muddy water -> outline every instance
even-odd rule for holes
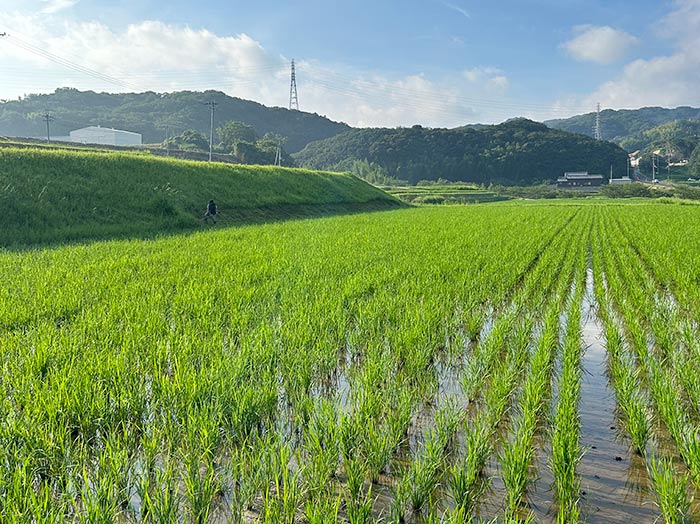
[[[583,343],[585,350],[582,361],[583,369],[581,396],[579,408],[581,424],[580,444],[586,450],[577,470],[581,478],[581,505],[583,521],[590,523],[654,523],[659,513],[654,505],[643,460],[631,450],[628,442],[621,437],[615,413],[616,405],[614,391],[608,383],[606,372],[607,362],[602,327],[596,313],[597,306],[593,292],[593,276],[590,268],[587,277],[587,290],[583,301],[582,324]]]

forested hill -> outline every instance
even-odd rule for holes
[[[49,95],[29,95],[20,100],[0,102],[0,135],[13,136],[46,136],[46,125],[42,118],[47,109],[55,119],[51,125],[51,133],[55,136],[68,135],[70,131],[90,125],[118,128],[142,134],[144,143],[161,143],[169,132],[171,136],[192,128],[209,136],[210,110],[202,103],[212,101],[217,102],[214,126],[219,127],[231,120],[240,121],[252,126],[260,137],[270,131],[289,138],[284,147],[289,152],[298,151],[310,142],[330,137],[351,129],[348,125],[332,121],[316,114],[288,110],[283,108],[270,108],[255,102],[232,97],[218,91],[196,92],[186,91],[162,94],[152,92],[121,94],[98,93],[67,88],[62,88]]]
[[[602,110],[601,115],[601,127],[603,139],[612,141],[630,150],[633,145],[626,143],[627,139],[637,136],[650,129],[666,123],[678,120],[700,120],[700,108],[680,107],[673,109],[658,107],[647,107],[633,110]],[[549,120],[544,123],[550,127],[576,133],[592,136],[595,122],[595,112],[564,119]]]
[[[420,180],[434,180],[440,178],[458,181],[523,185],[554,180],[566,171],[585,171],[607,175],[611,165],[620,176],[626,170],[626,152],[614,144],[549,128],[543,124],[524,119],[515,119],[502,124],[480,128],[430,129],[420,127],[392,129],[356,129],[328,139],[310,144],[294,156],[300,165],[319,169],[348,170],[355,160],[366,160],[381,166],[386,175],[414,183]]]

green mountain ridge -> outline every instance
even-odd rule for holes
[[[629,151],[645,147],[636,143],[645,132],[659,126],[670,122],[688,120],[700,120],[700,109],[687,106],[683,106],[672,109],[660,107],[648,107],[631,110],[616,110],[608,109],[601,111],[601,131],[603,139],[616,143]],[[595,123],[596,113],[592,112],[563,119],[548,120],[544,122],[549,127],[592,137]]]
[[[615,173],[625,173],[627,155],[620,147],[609,142],[599,141],[580,135],[549,128],[543,124],[524,119],[515,119],[501,124],[477,128],[469,127],[454,129],[430,129],[419,126],[395,129],[378,128],[372,129],[355,129],[324,140],[312,143],[294,156],[299,165],[313,169],[348,170],[354,161],[363,160],[381,166],[386,175],[413,183],[423,180],[435,180],[439,178],[455,181],[517,185],[525,185],[542,182],[552,182],[565,171],[586,171],[602,174],[608,174],[612,165]]]
[[[19,100],[0,101],[0,135],[27,137],[40,137],[46,135],[46,126],[42,115],[48,110],[54,119],[51,125],[51,134],[55,136],[67,136],[71,130],[91,125],[122,129],[143,134],[143,143],[161,143],[167,135],[172,136],[192,128],[209,136],[210,122],[209,108],[202,104],[211,101],[216,102],[214,127],[220,127],[227,121],[242,121],[252,126],[260,137],[269,132],[289,137],[284,148],[289,152],[299,151],[310,142],[330,137],[350,129],[347,124],[336,122],[316,114],[276,107],[267,107],[259,103],[229,96],[219,91],[158,93],[152,92],[119,94],[99,93],[68,88],[61,88],[50,94],[31,94]]]

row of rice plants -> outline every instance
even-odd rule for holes
[[[558,387],[558,396],[550,435],[551,445],[551,454],[549,462],[554,478],[554,488],[557,504],[557,522],[578,522],[580,518],[579,497],[580,480],[576,473],[576,468],[583,453],[579,444],[580,422],[578,412],[581,384],[581,356],[582,352],[581,341],[581,310],[584,291],[582,272],[580,270],[575,280],[573,291],[567,307],[567,318],[563,342],[561,372]]]
[[[654,296],[655,282],[643,269],[633,255],[627,254],[628,266],[622,267],[614,262],[614,257],[609,257],[613,262],[605,267],[610,287],[610,293],[620,309],[629,335],[630,344],[637,356],[637,364],[644,376],[653,404],[677,446],[682,450],[688,428],[687,416],[683,407],[681,393],[671,372],[666,366],[666,361],[662,348],[656,343],[653,350],[649,349],[647,331],[641,321],[646,320],[648,327],[658,336],[656,340],[668,340],[668,333],[657,331],[660,326],[664,331],[670,327],[656,324],[657,332],[645,310],[655,306]],[[688,488],[687,473],[680,473],[670,457],[660,457],[658,452],[645,459],[650,479],[657,499],[657,504],[665,521],[670,523],[685,522],[690,505],[687,494]],[[630,370],[622,380],[621,400],[629,402],[627,421],[636,449],[641,452],[646,429],[645,411],[640,403],[644,398],[642,393],[631,393],[624,391],[635,388],[635,373]],[[616,252],[619,260],[621,250],[625,247],[625,242],[618,230],[618,239],[611,251]],[[692,468],[691,462],[685,460],[687,467]],[[634,395],[639,400],[630,400]]]
[[[531,520],[535,516],[530,512],[526,511],[522,505],[529,484],[534,480],[530,467],[535,455],[534,438],[537,431],[549,415],[549,406],[548,402],[559,340],[560,318],[560,310],[570,291],[573,279],[580,270],[580,260],[587,247],[582,243],[576,244],[575,239],[581,238],[588,226],[588,220],[580,220],[578,226],[571,228],[572,237],[563,239],[562,245],[575,245],[574,249],[567,249],[564,254],[560,254],[560,262],[553,267],[553,272],[545,282],[552,282],[555,291],[549,299],[549,306],[545,308],[546,314],[540,329],[540,333],[522,389],[518,404],[519,417],[514,424],[513,433],[509,438],[504,439],[503,448],[499,458],[503,482],[506,488],[504,518],[505,522],[519,522]]]
[[[651,424],[648,407],[650,402],[643,388],[639,388],[640,376],[634,357],[630,355],[624,344],[624,340],[620,325],[609,296],[609,292],[603,265],[607,258],[603,252],[603,242],[601,234],[596,236],[593,251],[594,287],[595,296],[598,303],[598,315],[602,322],[605,336],[609,376],[616,394],[616,401],[623,415],[623,421],[630,437],[633,450],[642,456],[646,454],[647,445],[651,431]]]

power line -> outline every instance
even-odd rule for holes
[[[598,103],[596,107],[595,124],[593,129],[594,133],[594,138],[599,141],[602,140],[601,125],[601,117],[600,119],[601,114],[600,103]]]
[[[105,74],[80,64],[76,63],[38,47],[17,37],[6,35],[10,43],[30,53],[62,66],[73,70],[102,81],[107,82],[122,87],[138,90],[138,88],[127,82]]]

